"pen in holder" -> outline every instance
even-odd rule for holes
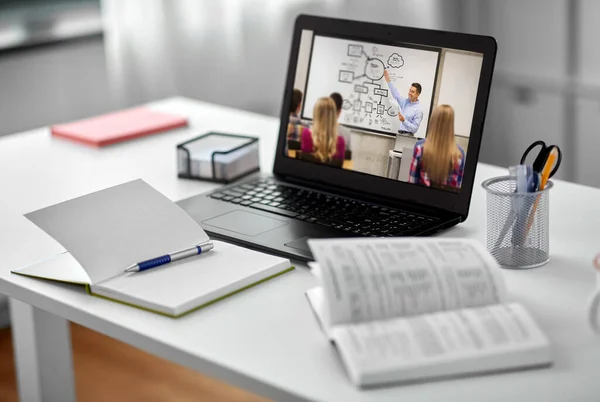
[[[516,192],[517,186],[516,178],[512,176],[490,178],[481,184],[487,193],[486,208],[486,245],[488,250],[502,267],[520,269],[533,268],[546,264],[549,259],[549,191],[553,186],[552,182],[548,181],[544,189],[536,192]]]

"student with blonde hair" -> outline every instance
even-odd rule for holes
[[[426,138],[418,141],[415,145],[410,170],[409,182],[431,187],[437,187],[442,188],[447,187],[457,189],[461,187],[464,169],[465,151],[456,143],[454,129],[454,109],[448,105],[439,105],[434,110],[430,118]]]
[[[311,154],[319,161],[324,163],[335,161],[343,161],[345,152],[345,142],[343,137],[339,136],[337,131],[338,123],[337,109],[334,101],[328,97],[324,97],[317,100],[313,110],[313,121],[312,130],[308,128],[304,128],[301,139],[301,152]]]

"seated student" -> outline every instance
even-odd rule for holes
[[[308,128],[304,128],[301,138],[301,151],[304,153],[309,153],[316,157],[316,159],[322,162],[329,162],[333,160],[343,160],[345,152],[345,139],[337,134],[337,111],[334,101],[330,98],[323,97],[316,101],[313,111],[313,123],[312,130]]]
[[[299,147],[301,134],[305,126],[301,121],[299,115],[302,103],[303,95],[301,91],[295,88],[293,91],[290,107],[290,115],[288,124],[287,137],[287,142],[290,149],[298,149]]]
[[[429,121],[427,137],[418,141],[415,145],[410,170],[409,182],[431,187],[448,187],[456,189],[461,187],[464,169],[465,151],[455,142],[454,123],[454,109],[448,105],[440,105],[434,109]]]
[[[349,129],[342,125],[338,123],[338,135],[342,136],[344,139],[346,147],[346,154],[351,150],[351,134]],[[338,121],[342,111],[343,102],[343,98],[341,94],[335,92],[329,95],[331,99],[333,99],[336,105],[337,115]]]

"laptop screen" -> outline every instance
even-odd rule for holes
[[[420,44],[399,42],[377,43],[319,34],[309,30],[302,31],[287,130],[285,156],[319,164],[448,191],[459,192],[461,187],[483,59],[483,54],[448,48],[431,47]]]

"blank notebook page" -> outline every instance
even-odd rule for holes
[[[145,271],[118,276],[92,287],[92,291],[133,304],[173,314],[180,314],[266,277],[280,272],[290,267],[289,260],[214,240],[215,248],[210,252]],[[240,284],[245,281],[250,283]]]
[[[33,223],[50,235],[70,252],[86,271],[92,284],[100,283],[120,273],[131,264],[184,249],[209,240],[208,236],[197,222],[171,200],[142,180],[138,179],[79,197],[32,212],[24,215]]]

